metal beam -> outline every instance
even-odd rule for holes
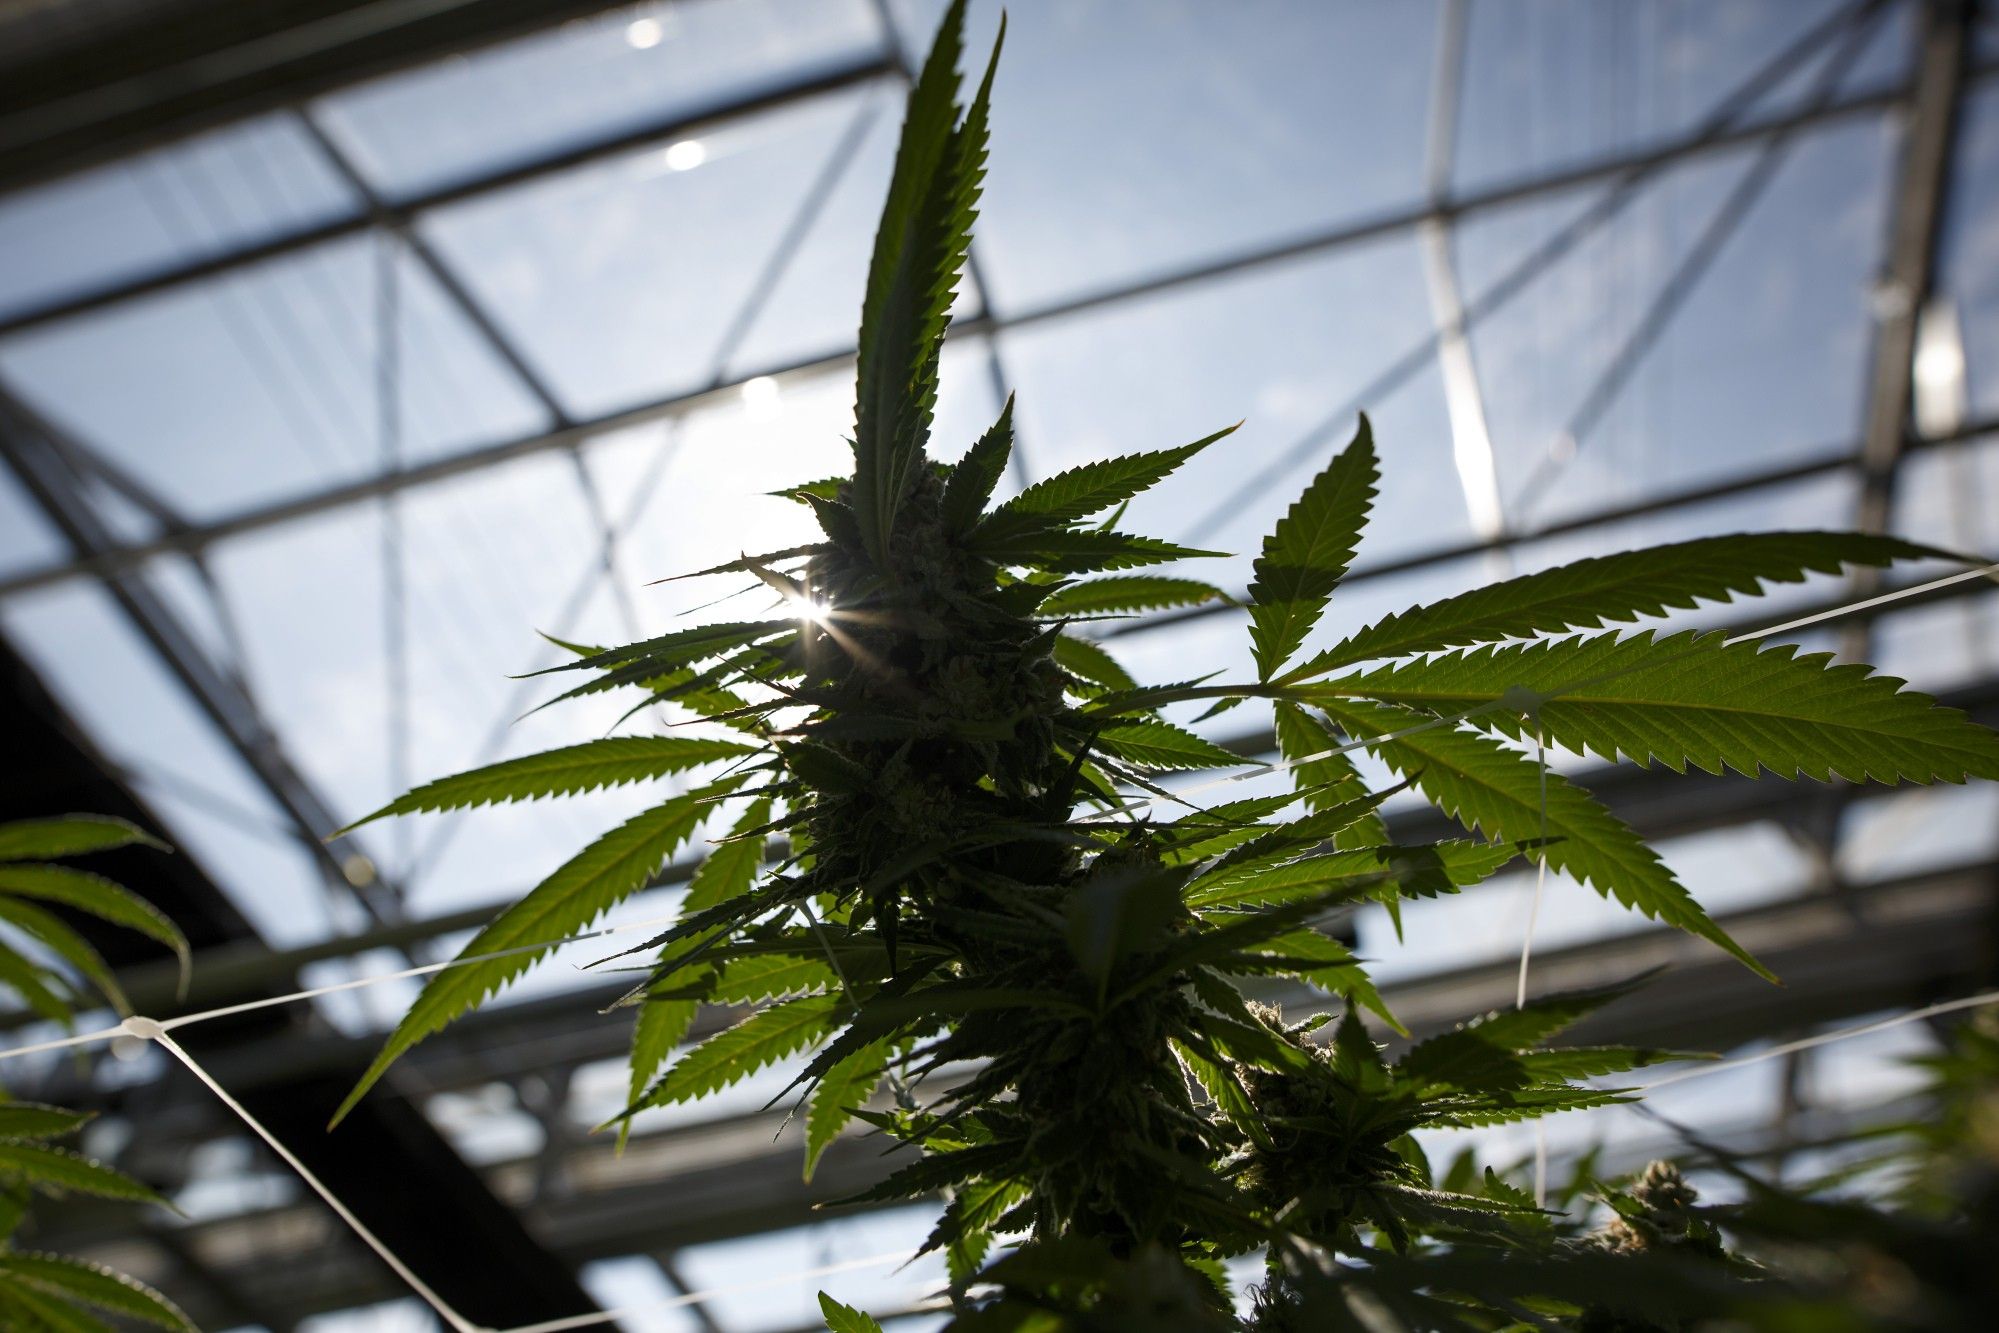
[[[1436,351],[1452,436],[1454,462],[1472,531],[1488,541],[1504,535],[1504,507],[1498,482],[1496,460],[1469,334],[1469,324],[1455,259],[1452,222],[1441,218],[1420,224],[1417,231],[1422,250],[1433,323],[1436,328]],[[1431,201],[1438,205],[1449,197],[1456,153],[1457,130],[1464,77],[1469,0],[1449,0],[1440,22],[1438,51],[1429,119],[1426,173]]]
[[[467,1314],[496,1325],[573,1314],[593,1308],[570,1271],[539,1247],[517,1218],[407,1098],[369,1099],[335,1137],[324,1130],[328,1110],[343,1088],[333,1087],[311,1079],[231,1088],[248,1108],[340,1192],[344,1202]],[[0,817],[39,816],[83,809],[123,817],[157,832],[161,822],[118,781],[39,680],[0,643],[0,730],[10,739],[9,761],[0,775]],[[144,1130],[126,1149],[134,1172],[167,1187],[184,1178],[188,1149],[220,1132],[233,1137],[244,1131],[206,1090],[178,1068],[166,1078],[139,1083],[116,1094],[122,1114]],[[193,855],[127,848],[91,858],[88,867],[115,876],[171,914],[200,952],[263,942]],[[191,1028],[186,1044],[204,1058],[214,1049],[266,1043],[278,1047],[309,1047],[329,1036],[326,1024],[307,1005],[242,1012]],[[277,1285],[222,1261],[203,1238],[176,1226],[172,1234],[258,1317],[293,1305],[302,1265],[294,1265]],[[97,1110],[108,1103],[103,1083],[90,1075],[101,1048],[43,1066],[8,1065],[11,1090],[34,1096],[62,1086],[66,1104]],[[314,1199],[297,1212],[319,1250],[344,1250],[369,1273],[389,1277]],[[75,925],[114,965],[163,952],[138,934],[85,916]],[[131,1236],[135,1220],[129,1208],[74,1214],[77,1225],[99,1225],[116,1241]],[[223,1292],[177,1291],[188,1275],[167,1283],[172,1294],[219,1303]],[[260,994],[288,991],[300,983],[295,975],[273,975]],[[215,1328],[243,1317],[218,1308]],[[47,1219],[58,1226],[76,1204]]]
[[[1876,319],[1863,435],[1859,455],[1863,483],[1855,521],[1861,531],[1885,532],[1892,515],[1898,466],[1910,437],[1913,364],[1919,318],[1934,289],[1936,251],[1951,180],[1951,160],[1967,78],[1973,5],[1970,0],[1924,0],[1919,60],[1908,89],[1900,159],[1891,199],[1892,207],[1883,270],[1875,291]],[[1878,571],[1856,574],[1854,588],[1863,596],[1879,585]]]
[[[351,883],[340,860],[322,841],[343,823],[297,767],[243,684],[217,667],[171,607],[139,573],[124,573],[108,581],[107,589],[136,628],[295,826],[299,848],[320,868],[328,883],[350,891],[370,918],[383,925],[400,917],[399,896],[393,886],[377,879],[364,884]],[[76,486],[77,477],[64,466],[61,432],[0,390],[0,451],[30,496],[81,555],[100,552],[115,541],[109,529]]]
[[[140,297],[164,292],[363,233],[384,222],[408,227],[422,214],[472,200],[613,157],[708,133],[728,122],[884,80],[893,68],[883,57],[859,59],[785,86],[743,97],[696,114],[677,113],[654,118],[618,133],[386,203],[378,213],[363,209],[351,215],[285,233],[220,254],[167,267],[138,278],[117,281],[77,294],[58,298],[0,318],[0,338]]]
[[[372,77],[454,53],[460,54],[610,7],[609,0],[383,0],[181,0],[173,4],[72,7],[36,26],[35,5],[13,6],[15,20],[0,33],[0,188],[22,187]],[[72,40],[51,40],[51,29]]]
[[[1662,148],[1557,172],[1434,205],[1428,204],[1324,231],[1303,240],[1253,249],[1105,291],[1085,294],[997,319],[983,315],[953,323],[957,336],[982,336],[1022,328],[1347,247],[1429,221],[1453,218],[1570,189],[1645,175],[1678,161],[1814,126],[1872,115],[1895,104],[1894,93],[1869,94],[1833,106],[1725,130],[1694,133]],[[221,540],[450,479],[509,461],[584,444],[594,436],[681,415],[724,397],[752,378],[806,377],[842,369],[851,363],[852,349],[841,348],[753,369],[727,382],[674,394],[558,428],[434,457],[391,474],[366,478],[260,506],[148,541],[121,545],[82,562],[33,570],[0,583],[0,596],[84,575],[103,576],[160,554],[200,550]],[[236,268],[233,262],[218,260],[186,270],[187,277],[168,275],[85,301],[90,308],[123,298],[129,292],[153,290]],[[59,317],[67,308],[0,321],[0,333]],[[274,241],[254,251],[254,259],[300,247]],[[335,225],[336,234],[347,235],[367,225],[364,218]],[[1428,359],[1435,336],[1413,350]],[[1979,70],[1977,79],[1999,72],[1996,65]]]

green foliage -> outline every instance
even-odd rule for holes
[[[670,855],[696,830],[715,800],[735,786],[723,781],[670,799],[611,830],[544,879],[536,888],[477,933],[462,951],[463,955],[501,955],[477,964],[447,970],[434,976],[332,1119],[336,1125],[403,1052],[491,996],[551,950],[554,942],[587,927],[613,906],[651,882]]]
[[[1779,777],[1922,783],[1999,777],[1999,749],[1992,732],[1859,664],[1833,666],[1831,653],[1800,655],[1790,645],[1729,644],[1722,635],[1687,632],[1666,637],[1601,635],[1477,649],[1380,669],[1306,688],[1327,697],[1367,698],[1447,715],[1488,708],[1476,721],[1513,736],[1540,732],[1549,743],[1614,761],[1657,762],[1681,772],[1690,764],[1715,774],[1727,767],[1754,777],[1761,767]],[[1521,690],[1548,697],[1528,714],[1494,707]]]
[[[881,1325],[870,1316],[821,1293],[818,1298],[822,1313],[830,1333],[882,1333]]]
[[[717,806],[737,821],[694,874],[677,923],[644,944],[630,1111],[692,1099],[788,1061],[804,1101],[806,1170],[855,1117],[903,1151],[865,1200],[950,1196],[927,1247],[949,1255],[962,1329],[1234,1328],[1220,1262],[1262,1248],[1281,1277],[1265,1313],[1365,1284],[1384,1310],[1455,1328],[1507,1328],[1519,1272],[1490,1279],[1496,1297],[1443,1301],[1388,1280],[1464,1248],[1544,1254],[1554,1223],[1498,1178],[1433,1179],[1411,1135],[1605,1104],[1623,1095],[1595,1081],[1663,1057],[1655,1051],[1543,1044],[1613,993],[1545,998],[1383,1056],[1360,1015],[1398,1026],[1337,928],[1357,908],[1462,891],[1525,853],[1754,966],[1632,829],[1518,746],[1526,738],[1636,761],[1853,780],[1962,781],[1999,767],[1993,736],[1862,667],[1692,635],[1567,636],[1845,568],[1938,554],[1890,539],[1811,532],[1718,538],[1550,569],[1381,620],[1298,665],[1356,555],[1379,474],[1366,419],[1264,542],[1245,604],[1256,680],[1142,685],[1079,620],[1233,600],[1205,582],[1123,571],[1207,554],[1116,529],[1127,503],[1214,440],[1084,464],[991,505],[1011,452],[1013,403],[954,468],[927,457],[940,348],[983,173],[991,69],[966,110],[957,102],[963,4],[953,4],[912,93],[862,307],[853,476],[791,489],[819,520],[822,541],[701,571],[811,601],[823,613],[692,628],[623,647],[580,651],[560,699],[621,688],[732,730],[724,741],[602,741],[432,784],[380,812],[541,797],[713,763],[704,786],[661,803],[580,853],[467,946],[463,964],[434,977],[353,1096],[418,1040],[464,1014],[652,877]],[[1268,707],[1292,790],[1207,804],[1156,786],[1157,774],[1240,768],[1244,759],[1189,727],[1182,705]],[[1472,837],[1396,846],[1350,750],[1368,749]],[[1296,1025],[1244,995],[1276,977],[1323,1015]],[[679,1047],[704,1002],[762,1006],[698,1045]],[[1575,1310],[1603,1278],[1598,1253],[1562,1275]],[[827,1301],[832,1328],[867,1328],[866,1317]],[[1346,1318],[1268,1327],[1367,1326]]]
[[[167,1298],[144,1284],[108,1268],[83,1260],[17,1249],[11,1240],[33,1193],[58,1197],[75,1194],[171,1207],[166,1200],[137,1181],[83,1155],[49,1141],[75,1133],[90,1118],[87,1114],[31,1103],[0,1101],[0,1325],[31,1330],[107,1327],[92,1310],[186,1333],[194,1333],[193,1325]]]
[[[58,916],[38,905],[47,902],[138,932],[172,949],[180,963],[184,988],[190,956],[186,940],[168,918],[131,891],[102,876],[70,867],[46,863],[50,859],[137,846],[166,851],[165,845],[130,822],[108,816],[74,815],[0,824],[0,920],[69,966],[68,972],[24,953],[0,935],[0,987],[10,988],[45,1017],[67,1023],[70,1009],[87,998],[76,981],[88,981],[121,1013],[130,1012],[123,994],[98,951]]]
[[[753,752],[753,747],[736,742],[706,738],[645,736],[608,738],[510,760],[423,785],[342,830],[342,834],[379,818],[421,811],[438,811],[574,794],[664,777],[726,758]]]
[[[1428,606],[1393,614],[1320,654],[1288,675],[1299,680],[1352,663],[1575,629],[1590,629],[1697,607],[1702,601],[1727,602],[1737,594],[1756,595],[1765,583],[1800,583],[1808,573],[1836,574],[1845,566],[1884,567],[1898,560],[1956,556],[1894,538],[1859,533],[1777,532],[1713,537],[1594,558],[1482,587]]]
[[[1195,580],[1162,576],[1138,575],[1109,577],[1071,584],[1046,598],[1039,609],[1044,616],[1085,616],[1191,607],[1226,598],[1221,589]]]
[[[36,1103],[5,1100],[0,1093],[0,1326],[40,1333],[111,1330],[102,1315],[188,1333],[195,1328],[165,1296],[131,1277],[86,1260],[19,1249],[13,1240],[35,1196],[78,1195],[171,1208],[169,1201],[139,1181],[57,1142],[81,1130],[90,1114]],[[128,821],[96,814],[0,824],[0,920],[69,968],[67,972],[0,939],[0,989],[10,989],[44,1018],[68,1024],[73,1006],[88,999],[78,981],[87,981],[120,1012],[129,1013],[123,994],[102,957],[72,926],[38,903],[48,903],[144,934],[175,950],[186,982],[187,942],[167,918],[135,894],[102,876],[44,861],[137,846],[166,851],[166,845]]]
[[[1355,440],[1318,475],[1265,541],[1250,588],[1251,639],[1260,679],[1267,680],[1294,654],[1322,614],[1331,595],[1354,557],[1376,489],[1378,472],[1369,424],[1363,415]]]

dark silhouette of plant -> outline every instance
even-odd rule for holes
[[[92,986],[122,1014],[130,1010],[105,960],[83,936],[44,905],[52,904],[138,931],[175,950],[186,970],[189,950],[179,931],[153,906],[107,878],[53,861],[135,844],[167,849],[132,823],[106,816],[73,815],[0,824],[0,921],[41,952],[29,952],[0,935],[0,990],[11,991],[38,1016],[68,1027],[75,1006],[88,1001]],[[37,1193],[59,1197],[71,1193],[171,1207],[167,1199],[112,1168],[54,1142],[75,1133],[93,1117],[88,1113],[9,1099],[0,1091],[0,1327],[31,1333],[110,1333],[110,1326],[96,1312],[193,1333],[193,1326],[163,1295],[135,1279],[87,1260],[21,1249],[13,1241]]]
[[[1365,528],[1378,468],[1366,419],[1265,540],[1245,602],[1257,679],[1140,685],[1084,629],[1101,618],[1223,599],[1218,587],[1133,571],[1206,553],[1117,529],[1126,503],[1229,431],[1173,449],[1090,462],[992,502],[1011,449],[1011,405],[954,467],[927,456],[942,339],[981,189],[992,66],[966,108],[957,105],[963,3],[953,3],[913,91],[863,302],[852,475],[788,491],[817,516],[823,540],[702,571],[768,584],[781,604],[768,618],[697,626],[622,647],[578,649],[565,698],[621,688],[718,725],[712,735],[617,736],[511,761],[423,786],[368,817],[546,797],[702,769],[708,775],[587,846],[465,946],[473,962],[435,976],[348,1100],[348,1107],[403,1053],[519,976],[554,942],[651,882],[669,855],[725,810],[732,825],[692,880],[679,923],[645,945],[657,962],[638,989],[630,1114],[703,1095],[804,1051],[806,1169],[856,1115],[913,1152],[863,1200],[950,1196],[926,1248],[947,1250],[964,1329],[1233,1327],[1220,1261],[1266,1249],[1275,1274],[1259,1327],[1299,1327],[1285,1317],[1358,1255],[1377,1287],[1440,1245],[1498,1254],[1505,1281],[1444,1301],[1412,1289],[1398,1306],[1499,1328],[1522,1269],[1505,1256],[1547,1251],[1545,1217],[1503,1182],[1439,1189],[1411,1132],[1522,1119],[1619,1098],[1593,1082],[1665,1054],[1620,1048],[1544,1049],[1544,1042],[1617,992],[1556,996],[1476,1020],[1384,1062],[1358,1011],[1394,1025],[1361,966],[1322,925],[1353,906],[1455,893],[1524,853],[1761,968],[1614,814],[1508,741],[1525,737],[1618,760],[1793,778],[1935,782],[1999,776],[1995,736],[1865,667],[1701,633],[1624,633],[1612,627],[1826,572],[1944,554],[1884,536],[1804,532],[1719,537],[1579,562],[1392,615],[1307,651]],[[1175,718],[1247,703],[1270,707],[1294,790],[1203,805],[1170,799],[1160,775],[1243,764]],[[1475,836],[1416,847],[1393,845],[1348,751],[1364,746]],[[1329,1041],[1245,1000],[1238,979],[1300,979],[1348,1001]],[[760,1004],[742,1023],[673,1058],[701,1002]],[[1595,1271],[1629,1256],[1573,1255]],[[996,1236],[1021,1244],[985,1267]]]

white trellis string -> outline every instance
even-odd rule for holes
[[[475,955],[462,955],[446,961],[363,977],[170,1018],[156,1023],[164,1031],[236,1014],[307,1001],[319,997],[394,981],[430,975],[458,967],[521,955],[676,922],[678,915],[663,915],[618,924],[549,941],[527,944]],[[0,1051],[0,1061],[36,1053],[90,1044],[130,1034],[128,1022],[114,1026]]]
[[[126,1020],[122,1027],[129,1035],[154,1042],[180,1062],[296,1173],[299,1178],[348,1225],[355,1235],[402,1279],[420,1299],[432,1307],[455,1333],[480,1333],[478,1326],[467,1320],[438,1295],[330,1191],[306,1165],[235,1098],[213,1076],[166,1032],[164,1024],[137,1017]]]
[[[1777,1045],[1745,1056],[1702,1064],[1634,1086],[1631,1091],[1646,1092],[1686,1081],[1713,1075],[1856,1037],[1890,1029],[1953,1012],[1999,1004],[1999,989],[1936,1003],[1844,1029],[1837,1029]]]
[[[676,918],[661,917],[620,924],[571,936],[348,981],[159,1021],[135,1016],[114,1027],[0,1051],[0,1060],[125,1036],[149,1040],[165,1048],[251,1129],[399,1276],[458,1333],[496,1333],[467,1321],[431,1290],[326,1187],[191,1056],[168,1036],[168,1030],[220,1017],[521,954],[662,924]],[[1685,1070],[1636,1087],[1647,1091],[1959,1010],[1999,1003],[1999,990],[1935,1004],[1881,1020],[1783,1044],[1751,1055]],[[684,1305],[736,1291],[761,1289],[801,1279],[885,1264],[903,1256],[898,1254],[818,1267],[742,1285],[685,1293],[662,1301],[512,1328],[497,1333],[561,1333],[606,1323],[625,1314]],[[1999,561],[1991,564],[1727,639],[1730,645],[1821,623],[1849,614],[1973,579],[1999,575]],[[1217,779],[1183,794],[1287,769],[1438,726],[1451,725],[1500,706],[1497,701],[1452,717],[1441,717],[1395,733],[1351,742],[1320,753],[1260,766],[1256,772]],[[1537,1156],[1537,1182],[1545,1177],[1545,1146]],[[1545,757],[1543,753],[1543,818],[1545,826]],[[1523,947],[1522,985],[1528,961]],[[1155,804],[1151,797],[1133,808]]]

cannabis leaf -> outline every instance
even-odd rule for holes
[[[865,551],[879,564],[886,560],[890,528],[905,491],[918,470],[935,403],[942,336],[969,239],[985,163],[989,98],[999,47],[961,125],[955,100],[965,0],[954,0],[943,18],[937,39],[912,90],[867,283],[859,338],[853,505]]]
[[[75,1306],[86,1306],[182,1333],[199,1333],[185,1314],[157,1290],[111,1268],[81,1259],[47,1254],[0,1251],[0,1302],[34,1293],[63,1301],[62,1314],[46,1326],[56,1329],[86,1329],[94,1326]],[[44,1319],[55,1313],[31,1299],[20,1302],[28,1311],[41,1313]],[[64,1315],[76,1322],[61,1322]]]
[[[439,811],[573,794],[663,777],[718,760],[754,752],[755,746],[701,737],[611,737],[509,760],[426,783],[339,831],[338,836],[380,818],[422,811]]]
[[[1098,745],[1110,754],[1142,767],[1167,770],[1179,770],[1245,766],[1249,761],[1237,754],[1163,719],[1149,717],[1132,720],[1121,720],[1104,727],[1098,734]]]
[[[118,883],[91,872],[24,859],[77,855],[137,845],[167,852],[168,846],[130,822],[109,816],[73,815],[0,824],[0,918],[40,943],[98,989],[121,1013],[129,1009],[123,992],[99,951],[65,921],[24,899],[51,902],[140,933],[173,950],[180,965],[180,988],[186,990],[191,959],[186,938],[163,913]],[[51,991],[50,984],[66,985],[69,979],[0,941],[0,984],[14,989],[38,1012],[54,1021],[68,1022],[69,1003]]]
[[[1069,672],[1085,681],[1113,690],[1137,689],[1137,682],[1105,649],[1093,641],[1066,634],[1054,639],[1053,654],[1056,662]]]
[[[883,1333],[881,1325],[867,1314],[845,1305],[822,1292],[817,1296],[829,1333]]]
[[[619,1118],[625,1118],[641,1110],[697,1099],[736,1082],[777,1061],[801,1051],[824,1036],[844,1009],[836,996],[812,996],[768,1006],[692,1048]]]
[[[864,1106],[885,1076],[891,1043],[879,1040],[852,1053],[833,1065],[811,1092],[806,1118],[806,1147],[803,1174],[810,1181],[819,1159],[853,1117],[854,1108]]]
[[[1375,491],[1378,473],[1369,422],[1363,414],[1354,440],[1317,476],[1264,543],[1250,586],[1253,649],[1260,680],[1269,680],[1303,642],[1353,558]]]
[[[998,419],[974,445],[953,469],[947,482],[941,504],[943,520],[952,532],[962,534],[972,529],[981,517],[1010,459],[1013,442],[1012,418],[1014,399],[1010,393]]]
[[[518,977],[570,935],[584,929],[620,901],[646,886],[710,811],[712,801],[739,785],[732,779],[679,796],[639,814],[603,836],[568,861],[478,933],[458,953],[460,959],[483,958],[435,974],[335,1113],[332,1122],[336,1126],[401,1055]]]
[[[1778,776],[1861,781],[1963,782],[1968,777],[1999,778],[1999,736],[1862,664],[1832,665],[1831,653],[1800,655],[1792,645],[1728,644],[1723,635],[1685,632],[1666,637],[1602,635],[1481,649],[1400,665],[1304,688],[1304,694],[1369,698],[1449,715],[1494,705],[1523,689],[1545,696],[1529,716],[1496,707],[1477,716],[1477,724],[1516,736],[1542,731],[1548,743],[1605,757],[1720,773],[1727,767],[1753,777],[1764,769]]]
[[[1234,425],[1179,448],[1090,461],[1033,484],[998,508],[974,533],[973,542],[991,545],[1006,535],[1055,529],[1115,506],[1149,489],[1203,449],[1239,428]]]
[[[968,548],[998,564],[1009,566],[1036,566],[1055,573],[1080,573],[1138,567],[1182,559],[1220,556],[1220,552],[1185,547],[1157,539],[1098,529],[1034,529],[990,534],[975,532],[967,542]]]
[[[1558,773],[1545,772],[1531,759],[1489,738],[1458,729],[1446,722],[1392,740],[1381,739],[1367,747],[1421,789],[1439,808],[1468,827],[1495,839],[1520,842],[1548,839],[1537,851],[1552,869],[1566,872],[1627,906],[1717,944],[1768,980],[1776,979],[1714,923],[1658,857],[1626,824]],[[1359,739],[1385,738],[1421,722],[1423,715],[1365,701],[1328,699],[1325,711]]]
[[[0,1140],[0,1178],[12,1176],[47,1194],[79,1193],[109,1199],[155,1204],[171,1208],[171,1203],[155,1191],[112,1168],[73,1150],[28,1141]]]
[[[20,820],[0,825],[0,861],[47,860],[136,845],[167,852],[168,846],[135,824],[113,816],[76,814],[53,818]]]
[[[1274,733],[1280,755],[1292,766],[1293,779],[1306,805],[1314,811],[1347,799],[1365,789],[1365,782],[1341,746],[1341,740],[1317,718],[1289,700],[1277,700],[1273,706]],[[1386,826],[1378,814],[1373,813],[1334,836],[1341,846],[1372,846],[1388,842]]]
[[[1801,583],[1809,573],[1836,573],[1848,564],[1883,568],[1897,560],[1962,557],[1895,538],[1868,534],[1805,531],[1719,536],[1588,559],[1473,590],[1427,606],[1389,615],[1285,674],[1284,680],[1301,680],[1356,662],[1573,629],[1592,629],[1697,606],[1702,601],[1727,602],[1737,594],[1757,594],[1765,583]]]
[[[1050,617],[1079,616],[1191,607],[1226,598],[1222,590],[1212,585],[1188,579],[1143,575],[1110,576],[1069,585],[1053,592],[1041,603],[1039,614]]]

